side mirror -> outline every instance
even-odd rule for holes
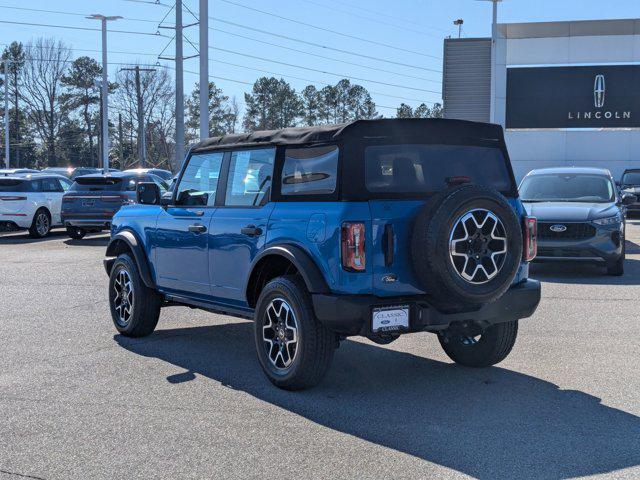
[[[159,205],[161,197],[160,190],[159,186],[152,182],[142,182],[137,185],[136,191],[137,203],[141,204],[150,205]]]
[[[623,205],[628,206],[633,204],[637,202],[639,198],[632,194],[628,193],[624,193],[621,198],[622,202]]]

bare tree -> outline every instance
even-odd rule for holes
[[[174,99],[174,90],[171,78],[166,68],[159,67],[153,71],[140,71],[140,87],[143,104],[143,123],[145,127],[145,138],[147,142],[148,162],[154,165],[165,164],[165,158],[170,158],[172,147],[170,143],[173,136],[173,123],[174,115],[172,111]],[[130,70],[121,70],[117,76],[118,87],[114,95],[114,103],[126,118],[126,123],[137,124],[137,96],[135,78],[135,73]],[[139,143],[142,139],[137,139]]]
[[[49,166],[55,166],[57,162],[56,149],[56,141],[63,118],[59,98],[61,91],[61,81],[71,56],[71,51],[63,42],[48,38],[41,38],[29,43],[25,49],[25,63],[22,82],[23,87],[26,93],[23,98],[28,107],[28,116],[43,144]]]

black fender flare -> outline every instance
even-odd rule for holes
[[[149,288],[155,289],[156,286],[151,275],[148,261],[142,245],[136,234],[129,230],[122,230],[112,237],[107,247],[104,265],[108,275],[110,275],[112,267],[116,257],[123,252],[130,251],[136,264],[139,273],[145,285]]]
[[[307,288],[310,293],[329,293],[330,290],[324,277],[321,271],[310,255],[301,248],[297,246],[289,244],[271,245],[259,253],[254,259],[249,270],[250,274],[248,276],[244,288],[245,298],[248,298],[250,284],[255,272],[255,270],[262,260],[270,256],[278,256],[283,257],[292,263],[300,273]]]

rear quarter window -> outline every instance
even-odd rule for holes
[[[445,188],[449,177],[468,177],[473,184],[486,185],[503,192],[515,190],[502,150],[494,147],[458,145],[407,144],[405,145],[386,145],[365,147],[365,177],[367,190],[376,193],[399,193],[404,194],[434,192]]]
[[[0,192],[28,192],[33,191],[31,188],[31,182],[23,180],[15,179],[4,179],[0,178]]]
[[[335,192],[338,166],[339,150],[337,146],[322,146],[318,147],[298,148],[286,148],[281,183],[281,194],[285,196],[304,195],[314,195],[331,194]]]

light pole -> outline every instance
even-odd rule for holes
[[[489,1],[493,3],[492,24],[491,60],[491,81],[490,114],[490,123],[496,123],[496,110],[495,106],[496,100],[495,98],[496,94],[496,62],[497,58],[496,54],[497,44],[497,27],[498,5],[502,0],[480,0],[483,1]]]
[[[109,159],[108,155],[109,151],[108,124],[108,84],[107,61],[107,22],[117,20],[123,18],[120,16],[106,16],[99,14],[93,14],[85,18],[89,19],[100,20],[102,28],[102,82],[101,86],[102,90],[102,147],[103,167],[106,173],[109,169]]]
[[[458,26],[458,39],[462,38],[461,37],[461,33],[462,25],[464,24],[464,20],[460,18],[456,20],[452,23],[456,26]]]
[[[183,74],[183,31],[182,0],[176,0],[175,7],[176,17],[175,56],[176,93],[175,112],[175,119],[176,123],[175,132],[175,170],[178,171],[184,158],[184,97]]]
[[[208,99],[209,95],[208,54],[209,47],[208,42],[208,0],[200,0],[199,7],[199,57],[200,63],[199,70],[200,78],[199,82],[200,92],[200,141],[209,137],[209,122]]]
[[[4,62],[4,108],[5,106],[4,115],[5,146],[5,165],[8,169],[10,165],[10,152],[9,109],[9,104],[8,100],[9,96],[8,81],[8,73],[9,67],[8,67],[10,60],[7,58]]]

